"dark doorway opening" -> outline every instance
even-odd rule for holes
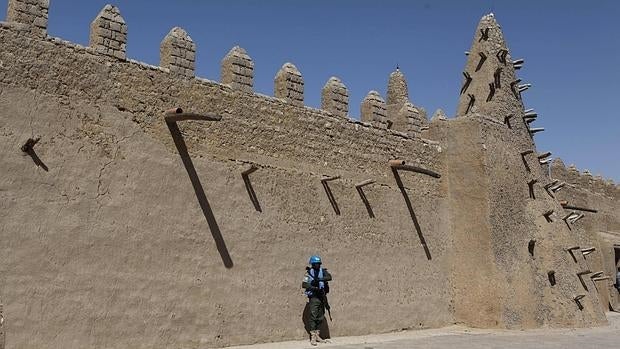
[[[615,258],[615,263],[616,269],[614,270],[615,276],[614,274],[611,279],[615,281],[614,285],[619,294],[620,294],[620,248],[619,244],[614,246]],[[620,309],[615,309],[615,311],[620,311]]]
[[[614,284],[620,293],[620,280],[618,279],[620,266],[620,246],[616,245],[614,246],[615,258],[615,265],[616,267],[614,271],[615,275],[612,276],[612,280],[616,281],[615,282]]]
[[[618,270],[620,267],[620,246],[616,245],[614,246],[615,262],[615,269],[613,275],[610,276],[614,284],[610,289],[610,292],[613,292],[615,289],[620,295],[620,282]],[[612,311],[619,312],[618,305],[617,301],[614,308],[613,299],[615,298],[610,294],[608,305],[609,305],[609,310]]]

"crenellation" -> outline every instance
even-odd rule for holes
[[[250,57],[244,49],[238,46],[234,46],[223,59],[221,63],[221,83],[224,84],[229,85],[235,89],[247,92],[253,92],[254,63]]]
[[[171,30],[162,41],[160,48],[160,66],[169,69],[170,73],[174,74],[181,77],[192,78],[195,76],[195,66],[196,46],[192,39],[186,31],[178,26],[171,29]]]
[[[593,176],[589,170],[585,169],[580,172],[573,163],[570,166],[566,167],[561,159],[557,158],[551,162],[551,178],[563,181],[568,183],[573,187],[582,189],[594,193],[603,194],[609,197],[615,197],[618,195],[615,191],[615,186],[613,180],[605,180],[601,175]]]
[[[579,185],[581,176],[579,171],[574,164],[571,164],[567,169],[567,176],[565,180],[568,183],[574,185]]]
[[[371,90],[364,99],[361,104],[361,121],[365,122],[370,123],[380,128],[388,128],[387,115],[386,104],[384,99],[380,95],[377,91]]]
[[[274,80],[274,94],[276,98],[282,99],[294,105],[300,106],[304,106],[304,83],[303,78],[296,66],[291,63],[285,63],[277,73]]]
[[[321,98],[321,109],[331,113],[336,116],[345,118],[348,117],[349,99],[348,89],[340,79],[336,77],[330,77],[322,89]]]
[[[106,5],[95,18],[91,24],[90,29],[89,46],[93,48],[97,53],[122,60],[126,60],[127,26],[122,16],[118,7],[111,5]]]
[[[7,11],[7,21],[10,22],[20,23],[26,25],[30,33],[35,36],[42,37],[47,37],[47,30],[49,6],[49,0],[9,0]]]

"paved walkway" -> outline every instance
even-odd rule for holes
[[[534,348],[549,349],[620,348],[620,313],[608,313],[609,326],[596,328],[582,329],[542,329],[522,331],[492,330],[481,330],[455,326],[447,328],[404,332],[381,335],[333,338],[331,344],[322,344],[317,347],[312,347],[305,341],[274,343],[228,348],[232,349],[293,349],[317,348],[336,349],[405,349],[418,348],[431,349],[442,348],[455,349],[468,348],[485,349],[496,348],[501,349]]]

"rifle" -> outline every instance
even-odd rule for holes
[[[322,290],[321,293],[321,298],[325,308],[326,309],[329,316],[330,321],[334,322],[333,321],[330,310],[330,306],[326,295]]]

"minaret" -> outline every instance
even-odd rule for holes
[[[473,113],[477,113],[495,118],[502,122],[512,119],[512,125],[525,129],[523,122],[519,122],[524,116],[520,90],[527,88],[516,78],[514,66],[500,26],[492,13],[482,17],[478,25],[463,74],[463,81],[457,111],[457,118]]]
[[[398,66],[395,71],[390,74],[388,83],[387,96],[387,106],[397,104],[401,105],[409,101],[409,97],[407,83],[404,74],[400,70]]]

